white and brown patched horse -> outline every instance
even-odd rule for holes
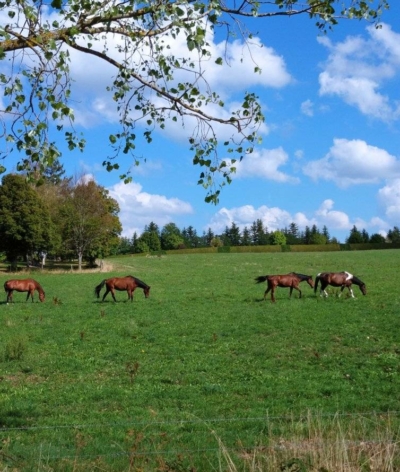
[[[341,272],[333,273],[328,272],[324,272],[317,274],[315,281],[314,292],[317,293],[318,284],[321,283],[320,292],[320,296],[328,296],[326,289],[328,285],[336,287],[341,287],[340,291],[339,296],[341,295],[345,287],[347,287],[352,298],[354,298],[354,294],[352,288],[352,284],[358,285],[363,295],[366,295],[366,284],[357,277],[346,271]]]

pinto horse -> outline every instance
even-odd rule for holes
[[[352,288],[352,284],[358,285],[363,295],[366,295],[366,285],[359,278],[348,272],[344,271],[343,272],[333,273],[325,272],[317,274],[315,283],[314,292],[317,292],[318,283],[321,282],[320,295],[327,297],[328,295],[326,288],[329,285],[336,287],[341,287],[340,291],[339,296],[340,297],[345,287],[347,287],[352,298],[355,298]]]
[[[305,281],[313,288],[314,284],[312,277],[307,275],[292,272],[284,275],[270,275],[260,276],[255,279],[257,283],[261,283],[267,280],[267,288],[264,294],[264,300],[268,294],[271,290],[271,301],[275,303],[275,298],[274,294],[276,287],[290,287],[290,297],[291,297],[293,289],[296,289],[299,293],[299,297],[301,299],[302,293],[299,287],[300,282]]]
[[[39,294],[39,298],[40,302],[44,302],[45,298],[45,293],[43,289],[39,283],[33,279],[14,279],[4,282],[4,288],[7,294],[7,303],[12,301],[13,291],[22,292],[27,292],[26,302],[31,296],[32,302],[34,301],[34,292],[37,290]]]
[[[115,294],[115,290],[120,291],[127,291],[128,295],[128,300],[133,301],[133,293],[138,287],[143,289],[145,297],[147,298],[149,297],[150,287],[146,284],[137,278],[132,276],[128,276],[124,277],[116,277],[108,279],[104,279],[99,285],[95,287],[95,294],[99,299],[100,293],[105,284],[106,288],[106,291],[103,296],[102,302],[110,291],[115,303],[116,301]]]

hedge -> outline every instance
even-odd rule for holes
[[[259,253],[284,252],[316,252],[339,251],[371,250],[392,249],[400,249],[400,243],[374,243],[352,244],[344,244],[307,245],[282,245],[246,246],[230,246],[198,248],[170,250],[166,251],[167,254],[182,254],[205,253],[238,253],[255,252]]]

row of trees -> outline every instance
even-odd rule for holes
[[[44,264],[47,254],[61,259],[70,258],[78,259],[80,269],[84,260],[93,263],[96,258],[115,253],[120,243],[119,238],[122,228],[118,215],[119,211],[118,203],[108,195],[108,191],[94,182],[75,181],[71,178],[63,178],[63,168],[57,162],[44,174],[42,185],[38,187],[29,183],[24,175],[10,174],[4,176],[0,188],[0,251],[4,253],[10,264],[14,267],[19,259],[25,260],[30,264]]]
[[[228,225],[222,234],[215,234],[210,228],[200,236],[192,226],[179,229],[175,223],[169,223],[161,229],[154,221],[147,225],[141,235],[134,233],[132,238],[121,237],[118,252],[122,254],[150,252],[155,252],[163,250],[217,246],[240,246],[300,244],[331,244],[340,242],[335,238],[331,238],[327,227],[323,226],[321,231],[315,224],[311,227],[306,226],[304,231],[300,231],[296,223],[292,223],[287,227],[277,231],[269,231],[263,224],[262,220],[258,219],[249,226],[244,227],[242,231],[234,221],[229,228]],[[360,231],[353,225],[346,243],[367,243],[400,242],[400,230],[396,226],[388,232],[387,238],[375,233],[370,236],[365,229]]]
[[[42,177],[42,186],[31,185],[23,175],[11,174],[4,176],[0,188],[0,249],[12,265],[22,259],[28,262],[43,265],[48,254],[61,259],[77,258],[80,269],[84,260],[93,265],[96,258],[117,254],[152,252],[174,249],[203,247],[302,244],[329,244],[338,242],[335,238],[331,238],[326,225],[321,230],[314,225],[301,231],[295,223],[277,231],[269,231],[260,218],[241,230],[234,222],[220,234],[214,233],[210,228],[200,236],[192,226],[179,229],[175,223],[169,223],[161,229],[153,221],[148,225],[140,236],[136,233],[130,238],[120,237],[122,227],[118,216],[119,212],[118,202],[110,197],[107,190],[94,182],[65,178],[62,165],[57,160]],[[364,229],[359,231],[354,225],[346,242],[351,243],[365,243],[400,242],[400,230],[396,226],[389,231],[386,238],[379,234],[369,235]]]

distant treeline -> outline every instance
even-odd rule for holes
[[[263,225],[262,220],[258,219],[250,225],[240,230],[237,224],[233,222],[230,227],[227,226],[222,234],[215,234],[210,228],[200,236],[192,226],[181,229],[174,223],[168,223],[161,229],[153,222],[146,226],[141,236],[134,232],[132,238],[121,237],[118,250],[118,254],[157,253],[161,251],[209,248],[216,248],[219,252],[228,251],[232,248],[245,248],[257,246],[271,246],[271,251],[294,250],[293,246],[315,246],[315,248],[330,245],[323,250],[336,250],[351,249],[351,245],[372,245],[372,249],[390,243],[400,243],[400,229],[395,226],[385,237],[377,233],[370,235],[365,229],[359,230],[354,225],[349,234],[344,244],[340,244],[336,238],[330,236],[328,228],[324,226],[321,231],[315,224],[311,227],[306,226],[304,231],[300,231],[296,223],[292,223],[287,227],[280,230],[270,231]]]

